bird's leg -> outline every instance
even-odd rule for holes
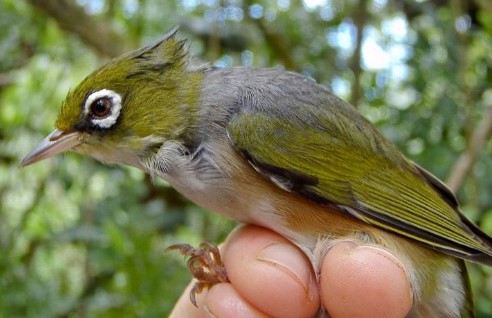
[[[204,242],[197,249],[187,244],[177,244],[169,246],[166,250],[177,250],[186,257],[188,257],[187,265],[194,278],[197,280],[190,293],[190,301],[197,307],[196,299],[196,295],[218,283],[224,282],[228,282],[228,279],[226,271],[221,259],[219,250],[215,245]]]

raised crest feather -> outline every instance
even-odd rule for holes
[[[175,39],[177,33],[180,27],[179,25],[176,25],[169,30],[159,39],[152,44],[148,46],[144,47],[140,53],[140,55],[142,55],[155,49],[161,45],[163,43],[171,39]]]
[[[180,59],[186,55],[186,51],[184,47],[186,43],[185,39],[181,41],[176,40],[176,35],[180,27],[178,24],[166,32],[163,36],[153,43],[140,49],[133,51],[129,58],[132,59],[145,59],[160,60],[164,59],[170,62]]]
[[[128,72],[127,79],[137,76],[143,76],[151,74],[163,74],[164,71],[175,70],[182,70],[185,65],[186,66],[188,49],[186,45],[188,41],[176,39],[176,35],[179,29],[179,26],[175,26],[157,41],[147,46],[137,50],[122,58],[122,60],[129,60],[135,63],[133,69]]]

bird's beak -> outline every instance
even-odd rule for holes
[[[47,158],[51,157],[69,150],[72,149],[81,143],[80,138],[80,134],[76,132],[66,132],[56,129],[44,139],[41,142],[38,146],[34,149],[24,158],[20,164],[20,167],[24,167]]]

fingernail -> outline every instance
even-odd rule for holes
[[[207,318],[217,318],[218,316],[213,313],[211,309],[206,305],[208,304],[204,304],[203,309],[205,313]]]
[[[354,249],[358,247],[358,245],[355,241],[348,239],[343,239],[345,240],[340,240],[333,242],[329,249],[329,251],[333,250],[334,249],[340,249],[345,253],[347,254],[354,250]]]
[[[288,275],[306,291],[306,294],[311,295],[308,286],[311,280],[311,271],[306,265],[305,257],[299,250],[292,246],[281,243],[274,243],[264,247],[258,255],[257,253],[256,259],[262,262],[264,262],[282,271]]]
[[[393,263],[403,271],[407,278],[409,277],[408,273],[403,265],[397,257],[390,252],[378,247],[377,247],[366,245],[362,246],[357,247],[357,249],[370,250],[370,251],[382,256]]]

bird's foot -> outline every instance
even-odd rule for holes
[[[178,250],[183,255],[188,258],[187,265],[192,275],[197,281],[190,292],[190,301],[197,307],[196,299],[196,295],[218,283],[228,282],[228,277],[220,255],[220,251],[215,245],[204,242],[197,249],[187,244],[178,244],[172,245],[166,248],[166,251],[173,250]]]

